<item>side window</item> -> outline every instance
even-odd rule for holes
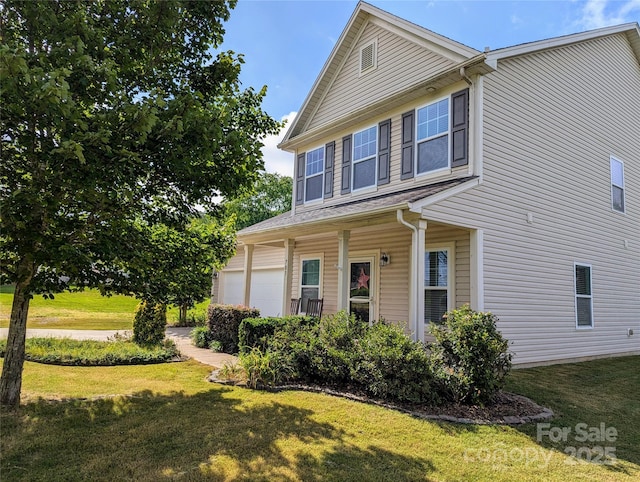
[[[323,198],[323,184],[324,162],[324,147],[320,147],[320,148],[307,152],[306,156],[305,171],[305,202]]]
[[[575,264],[574,282],[575,290],[576,328],[593,328],[593,310],[592,287],[591,266],[584,264]]]
[[[623,213],[625,212],[625,198],[624,175],[624,166],[622,162],[611,155],[610,160],[611,186],[611,192],[612,208],[616,211]]]
[[[377,137],[378,127],[374,126],[356,133],[353,136],[353,150],[352,165],[353,173],[352,177],[353,181],[353,185],[352,189],[355,190],[376,185],[376,167],[377,145]]]
[[[417,110],[417,120],[416,124],[417,134],[417,161],[416,172],[420,174],[450,167],[449,166],[449,117],[449,98],[445,98]]]
[[[315,299],[320,298],[321,272],[321,259],[318,258],[301,259],[301,272],[300,293],[301,303],[300,310],[302,313],[306,313],[307,306],[309,299]]]
[[[441,323],[444,315],[449,309],[449,293],[450,285],[449,274],[450,260],[449,249],[444,249],[440,250],[426,250],[425,255],[424,280],[424,322],[428,323],[432,322],[437,323]]]

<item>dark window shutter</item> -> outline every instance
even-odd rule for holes
[[[390,182],[390,154],[391,132],[391,120],[389,119],[379,123],[378,156],[378,178],[377,185],[383,185]]]
[[[333,197],[333,187],[334,171],[335,149],[335,142],[331,142],[325,145],[325,164],[324,187],[324,199]]]
[[[342,165],[341,188],[341,194],[345,194],[351,192],[351,170],[352,148],[352,135],[348,135],[342,139]]]
[[[452,94],[452,130],[451,139],[452,159],[451,166],[455,167],[467,165],[469,161],[468,150],[469,112],[469,88],[465,90]]]
[[[414,175],[414,134],[415,136],[414,121],[415,113],[413,110],[402,115],[402,135],[401,158],[401,179],[403,180],[412,178]]]
[[[305,177],[306,157],[306,153],[302,153],[297,156],[296,177],[296,197],[295,201],[296,205],[304,204],[304,181]]]

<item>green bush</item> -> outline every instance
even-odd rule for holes
[[[207,319],[207,325],[210,332],[211,339],[219,341],[222,346],[222,351],[226,353],[233,354],[238,352],[239,334],[239,327],[242,321],[247,318],[255,318],[259,317],[259,310],[237,305],[228,305],[212,304],[208,306]]]
[[[248,353],[253,348],[258,348],[264,351],[267,347],[276,332],[286,324],[291,324],[298,325],[305,322],[306,318],[302,316],[291,316],[280,317],[246,318],[240,323],[239,330],[239,343],[240,353]]]
[[[209,329],[205,326],[198,326],[191,330],[190,335],[191,340],[193,345],[199,348],[209,348],[211,341]]]
[[[261,386],[272,387],[277,384],[287,380],[291,371],[284,361],[280,353],[268,350],[262,351],[257,347],[241,356],[240,361],[246,373],[248,386],[254,388]]]
[[[442,325],[432,324],[430,330],[436,341],[430,346],[432,366],[441,391],[449,400],[470,404],[486,404],[504,385],[505,379],[511,367],[511,355],[508,351],[508,344],[496,327],[497,318],[491,313],[475,312],[467,305],[446,314]]]
[[[362,338],[356,341],[354,352],[354,362],[351,367],[351,377],[354,383],[361,386],[366,392],[378,398],[394,400],[405,402],[435,404],[439,403],[440,399],[434,387],[433,376],[428,353],[424,344],[419,342],[415,342],[408,337],[400,326],[388,324],[382,321],[372,325],[366,332]]]
[[[156,303],[149,301],[143,301],[137,307],[133,324],[133,341],[140,346],[158,346],[164,341],[167,321],[166,316],[166,305],[161,303]]]

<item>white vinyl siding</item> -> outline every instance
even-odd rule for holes
[[[628,187],[640,184],[640,95],[627,95],[640,92],[640,66],[624,35],[615,35],[565,47],[499,61],[497,71],[483,77],[483,182],[479,187],[428,207],[424,212],[428,220],[483,229],[483,261],[485,310],[493,312],[500,319],[498,327],[510,341],[515,363],[522,364],[638,351],[638,337],[626,335],[628,328],[638,328],[640,308],[640,245],[638,233],[640,195]],[[597,290],[593,301],[594,329],[576,332],[575,298],[572,267],[575,260],[592,260],[594,285]],[[626,216],[612,216],[610,174],[606,161],[613,152],[624,161]]]
[[[305,202],[321,199],[323,195],[324,153],[324,146],[307,152],[306,156],[305,175]]]
[[[376,182],[377,148],[377,135],[378,129],[376,125],[367,129],[357,132],[353,136],[352,177],[352,190],[356,190],[368,187],[375,186]]]
[[[332,120],[364,107],[373,101],[400,91],[455,65],[454,61],[427,49],[378,25],[368,24],[365,29],[357,45],[346,58],[331,86],[306,127],[309,131]],[[360,77],[360,48],[370,44],[377,39],[376,68],[368,71]]]
[[[577,263],[574,266],[575,309],[576,311],[576,328],[593,328],[593,308],[592,285],[591,266]]]
[[[616,211],[624,213],[625,211],[625,201],[624,170],[624,166],[622,162],[611,155],[610,160],[611,182],[611,192],[612,208]]]

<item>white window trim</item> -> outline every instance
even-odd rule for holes
[[[352,143],[351,154],[352,158],[351,167],[351,193],[360,193],[368,191],[366,190],[373,191],[377,187],[378,165],[378,158],[379,132],[377,124],[375,124],[357,131],[352,134]],[[354,139],[356,134],[357,134],[368,130],[375,127],[376,137],[376,145],[375,154],[371,157],[364,158],[357,161],[355,159],[355,148],[356,148]],[[355,188],[355,165],[361,162],[374,158],[374,180],[373,184],[361,187],[362,188]]]
[[[593,287],[592,264],[581,262],[574,262],[573,268],[574,288],[573,292],[574,296],[574,302],[575,324],[577,330],[592,330],[595,324],[593,306]],[[577,290],[576,267],[589,267],[589,274],[590,278],[589,283],[591,290],[591,295],[578,295]],[[586,298],[590,299],[591,324],[587,326],[578,324],[578,298]]]
[[[425,248],[425,264],[426,262],[426,253],[430,252],[441,251],[447,252],[447,311],[452,311],[455,307],[455,243],[446,243],[448,244],[432,245],[427,245]],[[424,297],[424,291],[428,289],[432,290],[434,289],[424,286],[424,274],[423,274],[422,289],[421,295]],[[423,325],[427,323],[424,319],[424,312],[421,316]],[[422,266],[423,273],[426,266]],[[427,331],[425,328],[425,334]]]
[[[622,214],[626,214],[626,198],[625,179],[625,175],[624,162],[611,154],[610,159],[610,179],[611,201],[611,207],[614,212]],[[613,188],[614,186],[620,188],[622,191],[623,209],[622,211],[618,210],[614,207],[614,195]],[[620,164],[622,168],[622,185],[620,186],[614,183],[613,176],[613,165],[615,161]]]
[[[304,204],[307,205],[322,202],[323,198],[324,188],[324,176],[326,164],[326,152],[325,145],[322,145],[308,150],[305,154],[305,165],[304,188]],[[322,168],[320,172],[312,175],[311,176],[307,175],[307,156],[312,152],[316,151],[322,149],[323,157],[323,161]],[[321,195],[317,198],[307,200],[308,189],[307,188],[307,180],[312,177],[316,177],[321,175],[321,186],[322,184]]]
[[[302,282],[303,274],[303,265],[304,261],[319,260],[319,267],[320,271],[319,275],[318,298],[323,298],[323,285],[324,263],[324,253],[319,253],[317,254],[309,254],[301,255],[299,261],[299,269],[298,292],[298,297],[302,299],[302,290],[303,286]],[[303,285],[306,287],[315,287],[315,285]],[[305,313],[301,311],[301,313]]]
[[[378,44],[378,40],[377,38],[359,48],[359,61],[358,66],[359,76],[365,75],[377,69]],[[362,59],[363,51],[371,46],[373,50],[372,57],[372,65],[364,69],[362,67]]]
[[[446,171],[451,172],[451,134],[452,110],[451,94],[434,99],[424,105],[418,106],[415,110],[415,128],[414,167],[415,177],[429,176],[435,174],[440,174]],[[434,136],[426,137],[422,139],[418,138],[418,111],[433,104],[436,104],[446,99],[448,100],[448,124],[446,134],[442,133]],[[438,138],[443,136],[448,135],[447,150],[447,166],[442,168],[423,172],[418,172],[418,162],[419,144],[423,142]]]

